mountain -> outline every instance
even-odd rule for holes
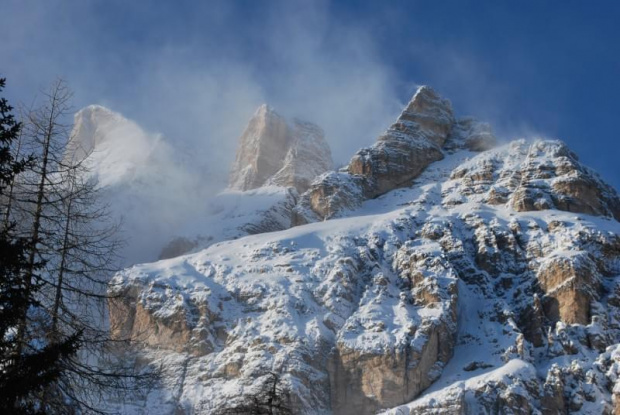
[[[470,118],[455,121],[450,101],[440,98],[430,87],[421,87],[393,125],[370,147],[359,150],[353,157],[348,166],[341,171],[326,173],[314,182],[295,210],[295,223],[300,224],[339,216],[341,210],[359,207],[364,200],[376,197],[396,188],[407,186],[430,164],[444,158],[443,148],[449,150],[456,147],[477,151],[487,149],[495,145],[495,139],[488,124],[478,122]]]
[[[257,233],[286,229],[291,226],[293,208],[297,202],[298,192],[304,191],[318,174],[330,169],[332,165],[331,153],[322,130],[314,124],[300,120],[286,121],[266,104],[258,108],[239,140],[239,149],[235,167],[246,161],[250,163],[237,171],[233,168],[232,177],[240,176],[228,189],[223,190],[209,180],[209,172],[201,166],[196,156],[187,153],[161,135],[147,132],[135,122],[107,108],[93,104],[76,113],[70,142],[64,156],[66,160],[83,161],[104,191],[104,202],[111,207],[113,216],[123,223],[127,245],[123,253],[125,265],[176,256],[203,248],[220,241]]]
[[[208,199],[208,209],[199,220],[194,219],[185,230],[178,228],[178,236],[162,249],[160,260],[199,250],[220,241],[234,239],[247,235],[289,229],[293,223],[293,211],[300,193],[304,192],[315,178],[332,167],[331,151],[320,128],[313,123],[296,119],[289,123],[271,107],[265,104],[258,108],[240,137],[235,161],[231,169],[229,187]]]
[[[125,265],[156,260],[161,249],[186,222],[186,217],[199,217],[203,210],[200,201],[205,199],[209,190],[199,178],[203,172],[195,161],[189,162],[190,157],[174,148],[162,135],[148,132],[133,121],[107,108],[92,104],[75,114],[73,131],[64,158],[76,162],[82,162],[88,169],[87,174],[96,179],[101,189],[102,203],[109,206],[112,217],[122,223],[125,232],[121,235],[128,242],[122,253]]]
[[[119,114],[99,105],[92,105],[79,110],[74,117],[74,125],[69,144],[65,153],[65,159],[77,162],[87,159],[92,174],[97,176],[102,186],[114,185],[120,182],[130,180],[148,165],[151,157],[157,146],[162,144],[160,137],[146,133],[141,127]]]
[[[200,250],[220,241],[234,239],[247,235],[289,229],[293,224],[294,208],[300,193],[306,191],[317,176],[332,168],[331,150],[325,140],[323,131],[315,124],[297,119],[288,122],[271,107],[265,104],[257,109],[239,139],[236,158],[231,168],[229,187],[208,199],[208,209],[200,220],[193,220],[186,230],[179,229],[175,238],[163,248],[159,258],[164,259]]]
[[[258,188],[269,184],[287,187],[293,187],[300,193],[305,192],[316,176],[332,169],[332,161],[330,148],[325,140],[323,131],[317,126],[311,123],[296,119],[289,123],[272,108],[267,105],[262,105],[257,110],[240,138],[240,143],[236,158],[230,173],[230,188],[244,191]]]
[[[384,411],[390,414],[620,414],[620,200],[619,195],[560,141],[523,139],[497,146],[490,125],[468,118],[456,118],[450,103],[428,87],[420,88],[393,125],[372,146],[359,150],[342,170],[320,174],[292,206],[293,228],[220,242],[193,254],[124,269],[113,278],[110,322],[114,337],[130,337],[145,364],[162,369],[162,382],[131,403],[113,407],[129,414],[218,414],[245,401],[277,373],[296,413],[360,415]],[[267,174],[241,183],[266,183],[281,168],[270,160]],[[234,171],[246,173],[238,156]],[[270,117],[279,132],[283,129],[281,122]],[[258,177],[245,173],[232,177]]]

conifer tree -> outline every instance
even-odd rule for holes
[[[14,231],[26,243],[24,272],[27,291],[31,291],[38,304],[38,313],[23,313],[15,333],[19,346],[35,335],[45,339],[45,343],[59,347],[69,338],[79,332],[80,351],[63,360],[57,377],[44,388],[37,398],[37,402],[49,413],[65,413],[69,412],[104,413],[106,398],[113,396],[118,400],[155,381],[155,372],[147,370],[137,375],[132,358],[117,355],[118,345],[128,343],[123,339],[112,339],[107,322],[108,281],[118,267],[118,250],[122,243],[118,237],[119,224],[110,217],[100,195],[104,191],[87,169],[88,153],[74,151],[69,120],[72,114],[70,103],[72,94],[64,81],[58,78],[47,91],[42,91],[43,100],[25,113],[24,123],[19,140],[13,142],[13,155],[31,152],[34,156],[28,166],[11,179],[7,193],[0,198],[5,201],[4,222],[20,222]]]
[[[37,298],[37,294],[41,287],[37,272],[41,267],[41,263],[29,261],[29,254],[33,248],[29,240],[17,236],[15,232],[15,224],[5,220],[0,231],[0,413],[13,414],[44,414],[50,412],[41,397],[48,387],[59,379],[62,374],[65,362],[75,356],[81,344],[82,331],[77,331],[66,337],[62,337],[53,342],[41,336],[40,324],[45,322],[46,314]],[[6,213],[7,209],[5,191],[13,182],[16,175],[24,171],[32,162],[32,158],[17,161],[12,152],[12,145],[19,135],[22,127],[15,119],[11,112],[12,108],[5,98],[0,98],[0,197],[2,213]],[[0,79],[0,93],[4,88],[6,79]]]

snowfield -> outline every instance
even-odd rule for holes
[[[389,414],[496,413],[498,402],[510,409],[526,408],[540,414],[558,392],[565,395],[568,411],[598,415],[612,409],[618,368],[619,315],[611,297],[620,281],[619,224],[614,218],[553,209],[518,211],[513,176],[534,165],[557,166],[559,142],[527,142],[522,140],[478,154],[461,149],[430,165],[411,187],[392,191],[336,218],[280,231],[218,242],[197,253],[128,268],[113,277],[111,289],[126,296],[116,319],[124,333],[143,346],[144,359],[163,369],[162,384],[121,408],[126,414],[214,413],[241,400],[245,394],[257,389],[268,372],[281,373],[283,386],[290,391],[299,414],[370,413],[386,409]],[[593,317],[585,324],[552,321],[551,312],[563,319],[565,310],[547,311],[539,328],[532,314],[541,298],[558,298],[573,289],[589,293],[592,304],[586,313]],[[587,278],[578,274],[553,287],[541,275],[564,258],[573,270],[591,267]],[[534,178],[543,200],[558,178]],[[237,217],[226,200],[238,197],[231,192],[222,198],[222,221]],[[503,203],[489,204],[489,198],[498,191],[506,195]],[[214,240],[231,238],[213,226]]]

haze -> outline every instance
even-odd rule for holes
[[[499,138],[512,139],[523,135],[562,139],[617,189],[620,185],[620,171],[617,166],[620,143],[616,138],[617,98],[620,94],[618,42],[620,38],[620,6],[614,2],[598,2],[596,10],[582,2],[528,2],[480,5],[476,2],[397,2],[211,1],[207,2],[91,1],[76,2],[4,0],[0,17],[0,76],[7,78],[6,97],[13,103],[29,103],[58,76],[66,80],[75,93],[75,109],[98,103],[126,116],[151,134],[160,134],[175,148],[191,154],[206,173],[202,179],[216,192],[224,187],[240,133],[257,107],[265,101],[286,117],[300,117],[323,127],[337,165],[345,164],[356,150],[371,143],[395,119],[418,85],[429,84],[452,101],[458,115],[470,115],[491,122]]]

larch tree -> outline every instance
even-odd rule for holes
[[[118,237],[119,224],[113,221],[101,197],[101,189],[87,167],[89,155],[74,151],[69,119],[72,114],[70,103],[72,95],[64,81],[58,79],[44,95],[42,104],[27,112],[21,139],[13,148],[14,153],[28,151],[34,155],[34,161],[10,181],[10,194],[6,205],[11,209],[5,216],[5,222],[19,222],[16,232],[27,242],[25,269],[27,291],[31,291],[41,310],[38,314],[24,313],[17,326],[16,336],[22,345],[34,332],[51,345],[59,345],[75,333],[79,333],[80,350],[62,361],[60,373],[37,398],[49,413],[66,413],[69,407],[73,411],[95,413],[103,412],[105,408],[100,405],[104,397],[129,393],[153,381],[155,375],[149,371],[138,376],[131,360],[118,359],[112,351],[120,343],[127,343],[123,339],[111,340],[107,319],[108,282],[111,276],[119,267],[118,252],[123,243]],[[81,159],[76,159],[77,152],[82,154]]]
[[[40,268],[40,263],[30,263],[29,257],[32,247],[28,239],[20,238],[15,232],[15,224],[6,219],[0,231],[0,412],[10,414],[43,414],[48,412],[46,406],[39,398],[49,386],[57,382],[62,374],[64,362],[76,355],[81,343],[81,332],[76,332],[52,342],[41,336],[35,327],[29,327],[25,322],[30,320],[37,321],[45,312],[37,298],[41,286],[36,274]],[[16,121],[11,113],[12,109],[5,98],[0,98],[0,192],[1,208],[4,214],[8,208],[6,192],[17,175],[25,171],[32,163],[32,158],[21,160],[14,157],[12,146],[20,133],[22,125]],[[0,92],[5,87],[5,79],[0,79]]]

